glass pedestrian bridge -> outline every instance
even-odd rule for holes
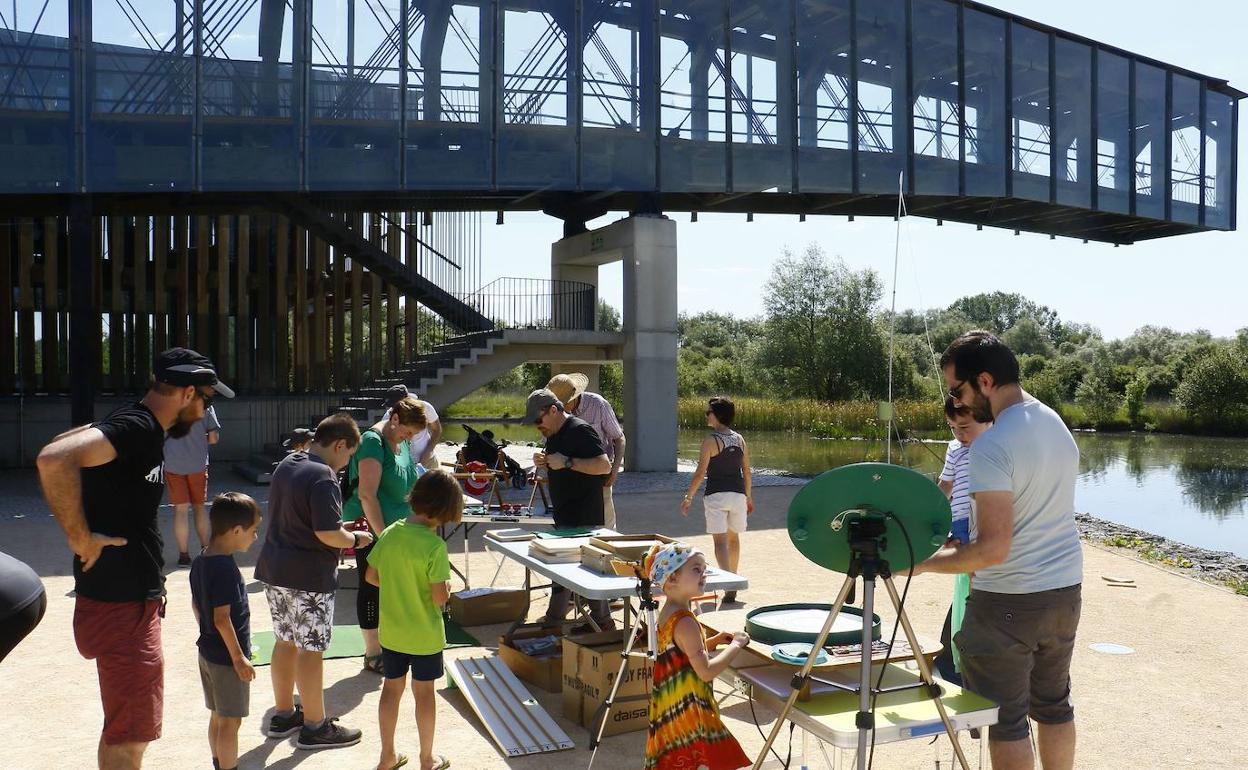
[[[970,2],[948,0],[109,0],[6,0],[0,3],[0,207],[61,208],[72,193],[92,193],[97,207],[112,201],[195,200],[227,206],[285,192],[342,208],[405,209],[576,209],[886,215],[894,212],[900,177],[913,214],[956,221],[1121,243],[1206,230],[1234,230],[1238,91],[1227,83]]]

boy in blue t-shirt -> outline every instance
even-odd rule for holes
[[[379,637],[382,649],[382,665],[385,678],[379,704],[379,724],[382,744],[378,770],[393,770],[406,764],[408,758],[396,752],[394,737],[407,674],[411,673],[420,748],[419,770],[445,770],[450,764],[446,758],[432,754],[436,715],[435,682],[444,672],[442,652],[446,644],[442,610],[449,597],[450,564],[446,544],[437,531],[438,525],[459,523],[465,502],[458,481],[445,470],[430,470],[416,482],[409,496],[411,515],[386,527],[371,550],[365,580],[380,588]]]
[[[208,546],[192,562],[190,576],[193,609],[199,628],[199,667],[206,705],[210,711],[209,738],[214,768],[232,770],[238,765],[238,731],[249,710],[249,684],[256,675],[250,660],[250,612],[244,581],[232,554],[247,551],[256,539],[262,513],[254,499],[242,493],[228,492],[214,498],[209,514],[211,536]]]

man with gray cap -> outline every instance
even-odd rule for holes
[[[597,431],[588,423],[566,413],[562,402],[548,388],[532,391],[528,398],[524,423],[535,426],[546,440],[544,451],[534,456],[535,467],[546,469],[550,493],[554,507],[553,516],[557,528],[598,527],[604,524],[602,484],[612,468]],[[550,603],[542,623],[547,626],[561,626],[572,595],[567,589],[558,586],[552,589]],[[607,601],[594,601],[590,603],[592,620],[602,629],[614,628]],[[572,631],[593,630],[580,627]]]
[[[121,407],[102,420],[59,435],[41,450],[36,462],[43,493],[72,550],[76,594],[73,627],[78,650],[87,659],[95,659],[105,720],[96,758],[101,768],[139,768],[148,743],[160,737],[163,706],[163,660],[160,619],[164,613],[163,542],[156,514],[163,495],[163,448],[165,436],[185,436],[217,395],[233,398],[233,391],[218,380],[213,362],[193,350],[175,347],[155,357],[154,380],[142,400]]]
[[[601,395],[587,391],[589,379],[585,374],[577,372],[552,376],[546,386],[565,406],[566,412],[590,424],[598,434],[608,457],[612,462],[612,469],[603,483],[604,525],[614,530],[616,524],[616,513],[614,508],[612,491],[624,460],[625,436],[614,410],[609,401]]]

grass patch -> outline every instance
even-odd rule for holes
[[[853,437],[884,438],[885,426],[877,417],[877,407],[875,401],[827,402],[810,399],[770,399],[751,397],[733,397],[736,408],[735,428],[746,431],[782,431],[804,433],[824,438],[848,438]],[[938,433],[943,436],[947,433],[942,406],[936,402],[918,401],[900,401],[896,403],[897,421],[903,430],[922,435]],[[678,405],[678,421],[681,427],[697,429],[705,426],[707,398],[703,396],[680,397]]]
[[[524,415],[527,393],[517,393],[477,391],[450,405],[444,412],[447,418],[483,417],[507,419]]]

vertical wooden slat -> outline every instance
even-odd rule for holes
[[[34,241],[33,220],[25,218],[20,220],[18,232],[18,262],[19,278],[18,319],[19,378],[23,392],[30,393],[35,390],[36,384],[35,328],[34,311],[35,306],[32,276],[35,263],[34,258]]]
[[[7,395],[13,393],[16,368],[16,355],[13,296],[11,290],[5,288],[0,294],[0,394]],[[0,287],[11,287],[13,283],[12,239],[15,234],[15,224],[12,220],[0,221]]]
[[[409,296],[404,304],[406,361],[413,361],[417,354],[417,302]],[[407,223],[409,235],[407,242],[406,264],[409,271],[419,272],[419,245],[417,238],[415,224],[416,220],[414,212],[407,212]]]
[[[311,329],[312,356],[315,388],[322,392],[329,390],[328,345],[328,337],[326,304],[324,278],[327,258],[327,244],[319,238],[313,238],[312,243],[313,256],[311,281],[312,301],[312,317],[310,325]]]
[[[251,229],[249,216],[242,215],[237,218],[236,241],[236,266],[235,317],[234,331],[235,339],[235,352],[234,387],[248,389],[253,383],[251,357],[254,348],[252,334],[253,320],[251,312],[250,291],[251,271],[250,267],[251,245]]]
[[[124,392],[126,379],[125,362],[125,334],[124,329],[125,297],[122,279],[125,261],[125,224],[123,218],[114,216],[109,218],[109,256],[110,278],[109,351],[110,373],[108,381],[114,392]]]
[[[295,355],[294,378],[295,390],[302,392],[309,387],[309,366],[307,292],[307,232],[299,227],[295,227],[294,253],[294,341]]]
[[[134,310],[132,257],[136,242],[135,218],[128,216],[123,218],[125,257],[121,263],[123,294],[125,301],[125,308],[122,316],[125,342],[126,342],[124,367],[124,388],[128,393],[137,390],[136,342],[137,338]]]
[[[233,377],[234,369],[231,363],[232,346],[229,331],[231,310],[230,295],[231,272],[230,258],[231,233],[233,222],[232,218],[227,216],[218,216],[216,222],[215,262],[216,266],[216,284],[217,294],[215,326],[216,331],[214,352],[211,356],[222,379],[228,382]]]
[[[288,392],[291,387],[291,346],[289,313],[290,309],[288,279],[290,235],[291,230],[288,220],[278,216],[275,239],[276,261],[274,272],[273,317],[275,322],[274,337],[275,385],[278,392]]]
[[[176,264],[173,271],[174,284],[172,288],[174,301],[174,311],[170,321],[170,346],[187,346],[189,342],[188,326],[190,313],[190,284],[189,217],[180,215],[174,218],[174,243],[173,254]]]
[[[370,325],[369,346],[369,379],[373,380],[381,377],[381,354],[384,347],[382,329],[382,283],[379,276],[370,272],[371,278],[369,298],[369,321]],[[384,247],[381,237],[380,218],[373,212],[370,216],[370,242],[379,247]]]
[[[363,282],[363,269],[357,260],[353,258],[351,269],[351,360],[350,382],[352,390],[357,389],[362,386],[365,363],[363,340],[363,296],[362,292]],[[352,215],[357,219],[355,228],[358,233],[360,222],[359,215]]]
[[[256,247],[251,259],[256,285],[257,306],[256,321],[256,341],[257,353],[255,378],[260,388],[267,390],[276,389],[274,357],[274,299],[275,283],[271,272],[276,264],[272,258],[270,237],[272,216],[260,216],[255,223],[255,241]]]
[[[95,217],[92,232],[93,236],[94,264],[98,267],[93,272],[93,307],[97,310],[91,320],[91,325],[97,332],[97,336],[101,341],[101,346],[98,366],[95,370],[94,390],[98,393],[103,389],[105,381],[104,372],[103,342],[104,338],[103,320],[104,302],[104,288],[105,218]]]
[[[136,219],[134,238],[134,257],[133,300],[136,333],[135,338],[136,353],[135,358],[135,370],[136,380],[141,388],[146,384],[152,361],[151,339],[153,322],[152,313],[152,304],[149,298],[148,263],[151,250],[150,239],[151,235],[150,218],[146,216],[141,216]]]
[[[166,267],[169,250],[169,216],[158,216],[153,218],[152,280],[152,300],[153,354],[169,348],[168,328],[167,281]]]
[[[42,231],[44,247],[42,325],[42,352],[43,386],[47,392],[59,391],[61,384],[61,370],[59,342],[59,254],[60,220],[55,217],[48,217],[43,220]]]
[[[400,362],[394,359],[398,350],[396,343],[397,326],[400,322],[399,292],[396,285],[390,284],[388,288],[386,332],[386,345],[383,351],[383,359],[386,363],[384,368],[388,371],[397,367]],[[401,237],[402,233],[399,224],[399,215],[391,212],[387,240],[387,249],[393,258],[401,261],[402,249]]]
[[[208,355],[212,349],[210,343],[211,332],[209,279],[211,252],[211,219],[207,216],[198,216],[196,220],[196,233],[195,244],[196,260],[195,283],[195,322],[190,337],[194,341],[192,347],[203,355]]]
[[[333,252],[333,295],[334,299],[332,345],[334,364],[334,388],[339,391],[345,390],[348,386],[351,365],[347,355],[346,342],[346,310],[347,304],[345,263],[344,252],[336,247]]]

